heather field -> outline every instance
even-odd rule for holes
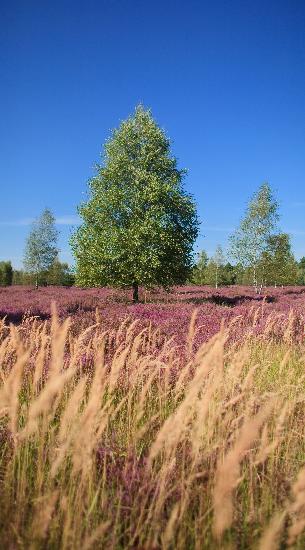
[[[124,322],[137,321],[138,330],[151,326],[159,331],[160,335],[166,339],[172,338],[177,346],[185,347],[189,325],[194,310],[196,310],[196,333],[194,337],[194,345],[196,349],[219,331],[222,321],[227,324],[234,320],[234,327],[231,331],[231,338],[238,338],[245,333],[260,334],[265,330],[266,322],[274,338],[281,338],[289,312],[293,309],[297,320],[294,328],[296,340],[301,341],[303,337],[303,320],[305,300],[305,287],[266,288],[258,295],[252,287],[235,286],[217,289],[205,286],[193,286],[175,287],[170,292],[160,291],[140,291],[141,303],[133,304],[131,298],[131,292],[105,288],[83,289],[75,287],[68,288],[60,287],[43,287],[36,290],[32,287],[14,286],[0,289],[0,318],[6,318],[6,323],[20,324],[25,317],[33,317],[43,320],[50,319],[52,302],[56,302],[59,318],[64,319],[70,316],[72,320],[72,332],[77,333],[94,323],[97,314],[105,330],[117,329]]]
[[[141,304],[131,304],[130,293],[105,289],[9,287],[0,290],[0,353],[1,377],[0,402],[0,535],[2,548],[100,549],[249,549],[304,548],[305,506],[304,314],[305,287],[268,288],[259,296],[252,288],[232,287],[223,289],[189,286],[174,289],[171,293],[141,291]]]

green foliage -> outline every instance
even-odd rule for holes
[[[227,286],[236,284],[237,280],[237,267],[232,265],[232,264],[228,262],[222,267],[221,271],[220,276],[221,274],[220,284],[223,286]]]
[[[305,285],[305,257],[302,257],[298,264],[298,279],[297,281],[299,285]]]
[[[89,182],[90,196],[88,202],[80,206],[79,213],[84,223],[78,228],[70,241],[76,260],[76,283],[83,286],[109,285],[122,287],[142,285],[148,287],[159,285],[167,288],[174,284],[183,284],[191,272],[193,261],[193,245],[198,233],[198,222],[194,200],[184,191],[182,182],[185,171],[177,169],[177,161],[170,153],[170,141],[154,121],[150,112],[139,106],[133,115],[121,124],[119,128],[113,131],[111,138],[106,142],[102,165],[97,166],[97,174]]]
[[[231,245],[231,254],[233,258],[245,268],[251,268],[253,273],[253,284],[258,284],[258,278],[257,267],[262,254],[267,249],[268,240],[274,229],[278,218],[278,203],[274,198],[270,186],[265,182],[253,196],[248,205],[245,216],[242,220],[239,227],[234,234],[230,237]]]
[[[51,285],[62,286],[72,286],[75,280],[74,276],[68,264],[69,263],[60,262],[57,257],[48,271],[45,275],[46,280],[47,284]]]
[[[15,270],[14,268],[13,273],[13,279],[12,284],[15,285],[23,285],[32,284],[33,282],[33,276],[32,274],[28,274],[23,270]]]
[[[199,285],[203,285],[206,284],[206,270],[208,263],[208,258],[207,253],[203,250],[198,254],[198,258],[193,270],[192,275],[191,281],[195,284]]]
[[[225,256],[221,247],[222,246],[218,246],[214,255],[210,260],[204,250],[198,254],[198,259],[193,271],[191,282],[198,285],[223,286],[234,285],[237,281],[241,266],[234,266],[225,260]]]
[[[292,285],[297,283],[298,275],[298,269],[297,264],[291,250],[291,247],[289,235],[285,233],[280,233],[275,235],[271,235],[268,239],[266,249],[263,253],[260,263],[260,268],[263,274],[264,283],[267,285]]]
[[[40,217],[34,222],[26,243],[24,259],[24,266],[26,271],[36,276],[36,285],[38,285],[39,274],[44,271],[50,269],[58,254],[57,242],[58,232],[55,227],[55,219],[52,213],[49,209],[45,209]]]
[[[67,263],[63,263],[56,259],[51,266],[49,270],[45,270],[38,273],[39,284],[42,286],[52,285],[61,286],[73,286],[75,281],[75,277],[71,269]],[[13,285],[30,285],[34,283],[36,278],[36,274],[31,273],[21,270],[13,270]]]
[[[8,286],[12,285],[13,275],[13,271],[12,266],[10,261],[1,261],[0,264],[0,286]]]
[[[214,286],[218,289],[218,286],[223,284],[223,275],[225,263],[225,256],[221,246],[219,244],[216,249],[215,253],[208,263],[206,270],[206,280],[207,284]]]

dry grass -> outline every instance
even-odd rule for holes
[[[0,354],[1,376],[0,401],[0,459],[0,537],[3,548],[64,548],[210,549],[217,548],[259,548],[263,550],[290,547],[304,549],[305,505],[305,436],[304,349],[293,342],[293,312],[289,317],[282,341],[274,342],[267,333],[258,341],[249,336],[237,344],[227,345],[229,329],[224,328],[194,355],[192,343],[195,332],[195,313],[192,319],[185,353],[159,338],[158,332],[148,328],[138,332],[136,323],[125,323],[117,331],[105,332],[99,314],[94,325],[78,336],[73,336],[70,319],[60,323],[54,310],[51,324],[27,318],[18,328],[0,324]]]

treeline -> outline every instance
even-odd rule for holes
[[[75,277],[71,269],[68,264],[59,260],[59,251],[57,243],[58,237],[58,232],[55,226],[55,217],[49,209],[45,209],[39,218],[35,220],[27,239],[24,256],[24,270],[14,270],[10,261],[0,262],[0,286],[21,285],[26,285],[45,286],[49,285],[64,286],[72,286],[75,282]]]
[[[253,196],[247,206],[245,214],[236,230],[229,238],[228,256],[236,260],[233,264],[227,261],[221,246],[217,247],[215,254],[210,259],[203,250],[199,255],[198,260],[193,272],[192,281],[198,284],[228,285],[237,284],[246,285],[253,284],[257,289],[264,286],[299,285],[305,285],[305,257],[298,262],[293,255],[289,235],[281,231],[278,226],[279,217],[279,208],[276,200],[269,185],[265,182]]]
[[[12,284],[13,280],[13,270],[12,265],[10,261],[1,261],[0,264],[0,286],[9,286]]]
[[[58,286],[73,286],[75,282],[75,277],[68,264],[69,263],[61,262],[59,260],[55,260],[49,269],[38,272],[38,282],[39,286],[47,286],[51,285]],[[13,270],[12,284],[19,285],[35,285],[37,280],[37,275],[32,273],[24,270]]]
[[[43,286],[53,285],[56,286],[73,286],[75,282],[75,277],[68,264],[60,261],[56,260],[49,269],[38,273],[38,285]],[[35,285],[37,279],[36,274],[22,270],[17,270],[13,269],[10,261],[0,262],[0,286],[23,285]]]
[[[250,267],[244,267],[240,264],[234,265],[225,259],[227,258],[222,253],[222,261],[219,263],[219,253],[214,255],[209,258],[205,251],[201,251],[198,255],[198,258],[191,277],[190,282],[197,285],[221,286],[238,285],[253,285],[253,269]],[[296,261],[292,255],[284,256],[278,251],[272,252],[271,249],[269,253],[266,252],[258,266],[258,274],[259,286],[305,285],[305,256],[300,261]]]

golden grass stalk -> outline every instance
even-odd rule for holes
[[[233,501],[233,493],[241,480],[240,473],[240,465],[246,454],[250,450],[253,443],[257,441],[259,434],[261,428],[270,415],[275,404],[274,399],[270,402],[266,403],[254,417],[245,421],[240,434],[232,449],[226,454],[223,460],[219,462],[216,472],[216,481],[213,496],[214,517],[213,530],[214,536],[219,540],[222,536],[225,530],[232,525],[234,508]]]
[[[263,338],[252,340],[252,326],[243,339],[228,344],[228,333],[242,326],[243,320],[237,318],[194,353],[195,312],[190,326],[188,343],[183,350],[151,325],[144,329],[126,318],[119,329],[104,330],[100,314],[96,313],[96,323],[75,335],[73,320],[61,322],[54,307],[52,323],[27,318],[17,328],[0,322],[0,487],[0,534],[3,547],[46,548],[155,548],[193,548],[207,550],[224,544],[223,534],[230,528],[227,542],[233,547],[275,549],[283,534],[291,546],[304,543],[305,510],[303,458],[305,454],[304,367],[304,346],[293,343],[294,335],[299,329],[293,316],[288,319],[286,336],[282,317],[271,315]],[[295,471],[299,472],[289,501],[290,480],[295,478]],[[269,522],[270,511],[284,509]],[[259,321],[254,309],[252,315],[254,325]],[[275,342],[274,334],[282,335],[282,341]]]

